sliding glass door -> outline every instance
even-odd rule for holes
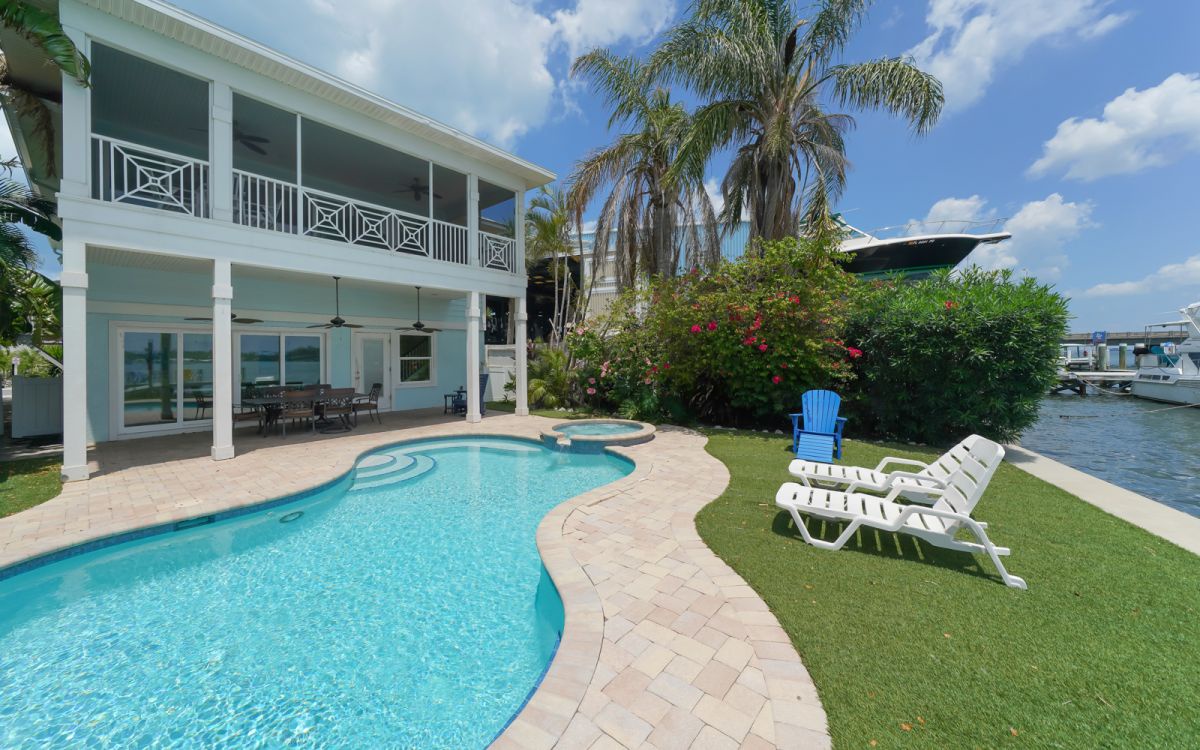
[[[322,382],[324,370],[323,348],[324,336],[311,334],[265,333],[255,333],[239,334],[239,374],[238,383],[243,394],[250,389],[280,385],[297,386],[316,384]]]
[[[213,377],[211,334],[166,330],[126,330],[119,333],[122,364],[120,383],[120,411],[122,432],[141,432],[178,426],[184,423],[210,420]]]

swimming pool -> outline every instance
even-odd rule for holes
[[[535,545],[535,529],[546,512],[564,500],[628,474],[633,464],[609,454],[560,454],[528,441],[497,437],[410,442],[364,456],[354,476],[319,494],[259,512],[82,554],[0,581],[0,747],[58,746],[397,747],[485,747],[517,712],[546,669],[562,627],[561,603],[545,575]]]

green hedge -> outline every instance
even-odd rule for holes
[[[1054,381],[1059,348],[1068,320],[1067,299],[1031,278],[1015,280],[1010,271],[986,272],[973,268],[953,275],[944,272],[914,283],[879,282],[858,297],[845,338],[864,353],[853,362],[857,376],[849,392],[853,419],[847,433],[873,432],[877,435],[933,444],[950,444],[973,432],[999,440],[1013,440],[1037,419],[1039,402]]]

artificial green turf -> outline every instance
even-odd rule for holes
[[[37,505],[58,495],[61,489],[60,470],[61,461],[57,458],[42,458],[13,461],[0,462],[0,517],[4,517]]]
[[[1118,519],[1012,466],[1001,466],[975,512],[995,542],[1014,551],[1005,561],[1011,573],[1027,579],[1028,592],[1004,587],[987,557],[942,550],[903,535],[862,532],[841,551],[820,550],[803,543],[788,514],[774,507],[774,494],[787,475],[788,439],[714,430],[707,449],[732,472],[729,490],[700,513],[696,522],[702,538],[764,598],[790,636],[819,689],[836,748],[900,747],[1183,748],[1200,746],[1200,558]],[[931,457],[931,451],[847,441],[843,463],[873,466],[885,455]],[[831,523],[822,537],[830,540],[838,533]]]

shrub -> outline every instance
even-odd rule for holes
[[[639,419],[692,417],[724,424],[778,424],[808,388],[839,385],[851,377],[850,355],[839,336],[847,310],[847,294],[856,282],[842,270],[835,247],[812,240],[764,242],[738,261],[725,263],[705,275],[695,271],[676,278],[652,280],[645,288],[623,293],[607,316],[592,326],[578,326],[567,339],[580,368],[585,402]]]
[[[852,393],[853,426],[885,436],[934,444],[952,443],[973,432],[998,440],[1013,440],[1037,419],[1039,402],[1055,379],[1058,348],[1068,320],[1067,299],[1031,278],[1015,281],[1010,271],[986,272],[973,267],[954,276],[944,271],[916,283],[881,282],[859,297],[845,337],[863,354],[853,361],[857,376]]]
[[[544,345],[535,349],[528,365],[528,398],[530,406],[550,409],[564,407],[571,403],[574,374],[570,367],[567,354],[560,348]]]

